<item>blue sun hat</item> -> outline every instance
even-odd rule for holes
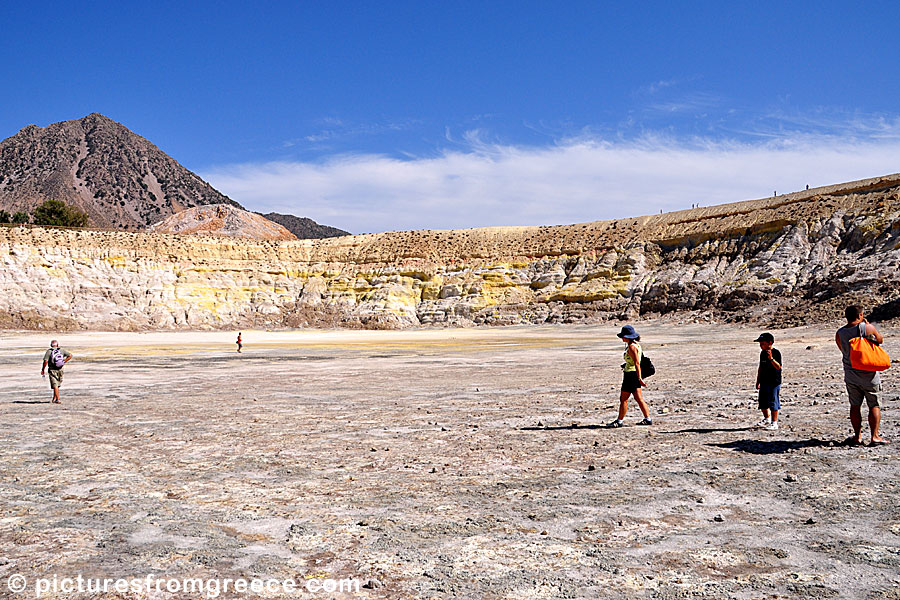
[[[640,337],[632,325],[629,324],[622,327],[621,332],[617,334],[617,337],[625,339],[636,339]]]

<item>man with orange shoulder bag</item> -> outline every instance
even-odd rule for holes
[[[835,341],[843,355],[844,378],[850,401],[850,418],[854,434],[843,442],[847,445],[861,445],[861,430],[862,426],[861,407],[864,399],[869,407],[868,420],[871,436],[871,445],[882,445],[889,442],[879,435],[881,412],[879,399],[882,390],[880,372],[890,367],[890,359],[886,352],[880,347],[883,342],[883,336],[876,328],[866,320],[861,307],[856,304],[846,307],[845,314],[847,324],[836,332]]]

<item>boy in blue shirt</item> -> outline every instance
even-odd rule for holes
[[[780,409],[780,390],[782,382],[782,357],[780,352],[773,348],[774,342],[774,336],[767,332],[762,334],[754,341],[759,343],[761,349],[759,365],[756,382],[756,388],[759,392],[758,401],[758,406],[762,413],[763,419],[755,425],[760,428],[772,431],[778,430],[778,413]]]

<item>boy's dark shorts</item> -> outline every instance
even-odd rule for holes
[[[780,410],[780,392],[781,384],[774,386],[760,386],[758,400],[759,409]]]
[[[621,391],[631,393],[642,387],[635,371],[626,371],[624,374]]]

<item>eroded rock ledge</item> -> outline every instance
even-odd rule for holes
[[[761,320],[784,325],[834,318],[836,306],[852,298],[889,313],[900,279],[900,174],[771,198],[629,219],[560,226],[486,228],[466,230],[393,232],[314,240],[260,241],[139,233],[59,230],[35,228],[0,228],[0,326],[5,328],[108,329],[335,326],[380,328],[417,326],[562,322],[655,315],[677,311],[705,311],[722,320]]]

